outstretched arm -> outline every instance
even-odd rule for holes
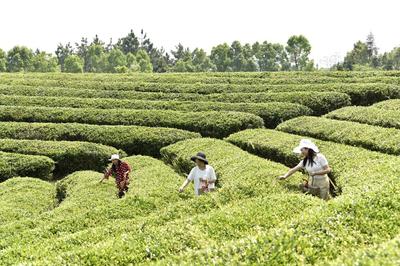
[[[112,174],[112,170],[110,167],[108,170],[107,168],[104,172],[103,178],[100,180],[100,183],[104,181],[106,178],[108,181],[109,176]]]
[[[284,175],[279,177],[280,180],[281,178],[281,180],[289,178],[291,176],[296,172],[302,169],[302,167],[298,165],[298,166],[295,167],[291,169]]]
[[[183,183],[179,189],[180,194],[182,192],[183,192],[186,187],[190,182],[194,180],[194,176],[195,170],[194,167],[189,174],[186,179]]]
[[[190,180],[186,179],[183,183],[179,189],[179,192],[183,192],[186,187],[190,182]]]

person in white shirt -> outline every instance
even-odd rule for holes
[[[306,190],[311,182],[311,187],[319,188],[319,197],[327,201],[330,197],[329,193],[330,181],[328,175],[332,170],[329,165],[327,160],[323,154],[321,154],[317,146],[311,141],[307,139],[302,139],[299,145],[292,151],[303,156],[303,160],[295,167],[291,169],[284,175],[279,177],[279,179],[286,179],[292,175],[297,171],[301,170],[305,170],[309,174],[309,178],[308,182],[304,185]]]
[[[191,157],[191,160],[195,162],[196,165],[191,171],[187,178],[179,189],[179,192],[183,192],[185,188],[190,182],[194,181],[194,187],[195,195],[199,195],[204,193],[211,192],[215,190],[215,183],[217,179],[215,172],[212,166],[209,165],[205,153],[200,152],[195,156]]]

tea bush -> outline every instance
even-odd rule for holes
[[[400,129],[400,111],[394,110],[389,110],[380,108],[370,107],[363,107],[356,106],[352,107],[348,107],[336,110],[326,115],[327,118],[348,121],[350,121],[377,126],[395,128]]]
[[[93,143],[83,142],[57,141],[27,140],[5,139],[0,139],[0,151],[32,155],[42,155],[50,158],[56,162],[53,174],[58,177],[80,170],[88,170],[103,171],[107,164],[111,154],[119,154],[122,156],[126,156],[125,152],[112,147]]]
[[[52,173],[55,167],[54,161],[48,157],[35,155],[25,155],[16,153],[0,152],[0,182],[15,176],[27,176],[40,178],[45,179],[52,179]]]
[[[263,118],[266,127],[273,128],[283,121],[299,116],[312,114],[312,110],[305,106],[299,104],[283,102],[253,103],[234,103],[212,102],[186,101],[156,101],[134,100],[127,100],[121,99],[117,101],[112,99],[92,98],[56,97],[30,96],[0,95],[0,105],[21,106],[61,107],[84,108],[111,109],[140,109],[144,110],[148,109],[153,110],[172,110],[190,112],[219,111],[227,111],[244,112],[254,114]]]
[[[142,154],[155,156],[159,156],[159,152],[160,148],[181,140],[200,137],[200,134],[177,129],[166,128],[131,126],[105,126],[67,123],[63,124],[51,123],[36,123],[14,122],[0,122],[0,138],[27,139],[62,141],[80,141],[97,143],[114,147],[123,150],[129,155],[136,154]]]
[[[263,127],[263,120],[259,117],[255,115],[246,113],[236,112],[213,111],[197,112],[185,112],[165,110],[148,110],[112,109],[106,110],[82,108],[59,108],[45,107],[13,106],[0,106],[0,121],[31,122],[75,123],[102,125],[133,125],[155,127],[164,127],[177,128],[201,133],[203,136],[207,136],[220,138],[241,130],[249,128],[256,128]]]

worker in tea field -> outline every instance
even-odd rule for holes
[[[100,183],[104,180],[109,178],[112,174],[115,178],[116,185],[118,189],[118,197],[121,198],[125,195],[126,192],[128,192],[129,187],[129,174],[131,173],[131,169],[130,165],[126,162],[121,161],[119,155],[115,154],[111,156],[110,161],[112,162],[112,166],[108,169],[105,171],[104,176],[101,180]]]
[[[311,141],[307,139],[302,139],[299,145],[292,151],[297,154],[301,154],[303,158],[297,166],[291,169],[284,175],[279,177],[281,179],[286,179],[292,175],[297,171],[301,170],[305,170],[309,175],[309,179],[299,186],[305,192],[317,196],[327,201],[330,197],[329,193],[330,187],[330,180],[327,174],[331,172],[331,169],[325,156],[321,153],[319,151],[318,147]]]
[[[190,159],[195,162],[196,165],[191,171],[187,178],[179,189],[179,192],[183,192],[185,188],[190,182],[194,181],[194,190],[196,195],[200,195],[204,193],[211,192],[215,190],[215,183],[217,179],[213,167],[209,165],[205,154],[201,152],[194,156]]]

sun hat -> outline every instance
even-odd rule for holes
[[[120,156],[117,154],[113,154],[109,160],[109,161],[116,160],[120,160]]]
[[[304,148],[312,149],[314,152],[319,153],[319,149],[318,148],[311,140],[307,139],[301,139],[299,146],[295,147],[293,150],[294,153],[299,154],[301,153],[301,149]]]
[[[206,164],[208,164],[208,160],[206,159],[206,155],[202,152],[198,152],[196,155],[191,157],[191,160],[194,161],[197,159],[202,161]]]

